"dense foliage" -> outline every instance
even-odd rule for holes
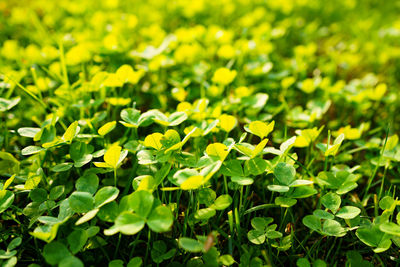
[[[93,0],[23,1],[7,0],[0,3],[0,265],[5,266],[23,265],[94,266],[312,266],[394,266],[400,264],[400,205],[398,185],[400,181],[400,147],[398,135],[400,128],[400,46],[400,5],[398,1],[356,0],[321,1],[309,0],[250,1],[246,0],[157,0],[141,1]]]

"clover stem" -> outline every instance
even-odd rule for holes
[[[118,169],[114,168],[114,185],[116,188],[117,184],[117,170]]]
[[[121,233],[119,233],[118,240],[115,251],[113,257],[115,259],[116,259],[120,244],[121,240]]]
[[[382,157],[385,150],[388,137],[388,133],[387,131],[385,139],[384,144],[380,152],[380,153],[377,164],[376,165],[373,173],[369,178],[366,189],[364,194],[364,198],[366,197],[370,188],[372,182],[375,177],[378,170],[379,169]]]
[[[233,253],[232,239],[233,231],[233,215],[232,210],[228,212],[228,218],[229,222],[230,234],[228,235],[229,241],[228,246],[229,254],[232,255]]]
[[[240,197],[239,206],[239,210],[242,210],[243,206],[243,186],[241,186],[240,189]]]
[[[228,188],[227,179],[225,175],[223,176],[224,180],[224,183],[225,193],[228,194]]]
[[[381,185],[378,198],[381,199],[381,196],[383,191],[384,181],[387,173],[387,169],[388,169],[387,165],[385,165],[384,171],[381,181]]]

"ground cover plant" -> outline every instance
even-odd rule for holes
[[[400,202],[399,198],[400,168],[400,92],[399,3],[395,1],[357,0],[320,1],[308,0],[261,1],[257,0],[139,1],[95,0],[23,1],[0,1],[0,263],[6,266],[235,266],[397,266],[400,262]]]

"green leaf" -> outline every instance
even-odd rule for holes
[[[321,202],[324,207],[330,210],[335,214],[339,208],[341,203],[341,199],[340,196],[334,193],[330,193],[326,194],[321,198]]]
[[[211,208],[218,210],[223,210],[230,206],[232,202],[232,198],[228,195],[226,194],[218,197],[210,207]]]
[[[379,202],[379,207],[383,210],[389,210],[392,206],[395,201],[392,196],[386,196],[382,198]]]
[[[81,177],[76,181],[75,188],[78,190],[76,191],[87,192],[93,194],[96,192],[99,184],[99,179],[96,175],[92,173],[88,173]]]
[[[15,196],[13,192],[5,190],[0,190],[0,213],[4,212],[7,209],[11,206],[14,200]]]
[[[164,206],[159,206],[154,209],[151,212],[147,220],[147,224],[152,231],[157,232],[164,232],[169,231],[171,227],[173,222],[173,217],[172,213],[170,209]]]
[[[345,206],[341,208],[335,215],[340,218],[345,219],[352,219],[358,216],[361,212],[361,211],[359,208],[351,206]]]
[[[140,126],[139,117],[140,119],[140,111],[136,109],[132,108],[128,108],[123,110],[122,110],[120,115],[123,122],[120,121],[123,125],[127,127],[131,127],[136,128]]]
[[[73,163],[67,162],[63,163],[62,163],[54,166],[51,170],[54,172],[62,172],[67,171],[73,167]]]
[[[264,159],[260,158],[252,158],[254,159],[247,160],[244,165],[245,173],[245,175],[251,174],[252,175],[259,175],[264,173],[267,167],[267,163]]]
[[[124,267],[124,262],[122,260],[116,259],[118,260],[113,260],[108,263],[108,267]]]
[[[61,197],[64,192],[65,188],[63,185],[59,185],[54,187],[50,190],[49,199],[52,200],[56,200],[60,197]]]
[[[379,227],[380,230],[385,233],[396,236],[400,236],[400,225],[396,224],[392,222],[387,222],[380,224]]]
[[[180,124],[188,118],[187,114],[184,112],[175,112],[170,115],[168,119],[169,126],[176,126]]]
[[[252,178],[248,177],[236,176],[232,176],[231,179],[231,181],[240,185],[246,186],[244,185],[250,185],[254,183],[254,180]]]
[[[297,267],[311,267],[311,265],[309,261],[307,260],[309,259],[303,258],[299,258],[296,263]]]
[[[145,224],[145,222],[143,218],[136,214],[135,214],[128,212],[123,212],[116,218],[115,223],[115,228],[120,232],[123,234],[128,235],[133,235],[137,233],[142,230]]]
[[[0,173],[6,174],[18,174],[20,169],[20,164],[19,162],[12,154],[5,152],[0,151]]]
[[[231,255],[225,254],[227,255],[223,255],[219,257],[219,262],[223,264],[225,266],[229,266],[234,264],[235,262],[235,261]]]
[[[68,250],[63,243],[55,241],[53,242],[45,245],[43,251],[43,255],[47,263],[54,265],[59,264],[63,259],[68,257],[72,255],[71,254]]]
[[[119,211],[118,204],[114,201],[111,202],[101,207],[97,215],[101,220],[109,222],[114,222],[114,221],[119,214]]]
[[[264,233],[263,231],[255,230],[250,230],[247,234],[247,236],[250,242],[254,244],[259,245],[264,243],[266,238]]]
[[[313,182],[309,180],[302,180],[298,179],[300,180],[296,180],[292,182],[289,186],[290,187],[297,187],[309,185],[313,184]]]
[[[193,253],[200,252],[203,250],[203,245],[200,241],[190,238],[185,237],[181,237],[178,241],[179,246],[185,250]]]
[[[282,185],[289,186],[295,179],[296,171],[294,167],[285,163],[281,162],[274,168],[274,174],[278,182]]]
[[[67,239],[70,251],[74,254],[78,253],[84,246],[86,243],[88,239],[88,236],[85,230],[80,229],[76,229],[68,235]]]
[[[148,150],[142,150],[137,153],[137,155],[138,163],[142,165],[147,165],[157,163],[157,162],[152,154],[152,152]]]
[[[275,204],[280,206],[283,207],[290,207],[296,204],[297,202],[297,200],[292,198],[278,197],[276,198],[275,199]]]
[[[89,211],[93,209],[94,205],[94,199],[90,193],[84,192],[73,192],[68,199],[69,203],[70,206],[73,211],[79,213],[84,213]]]
[[[313,230],[319,232],[323,231],[322,230],[321,220],[316,216],[314,215],[306,215],[302,220],[303,224]]]
[[[269,185],[267,186],[268,190],[275,192],[279,192],[281,193],[288,192],[290,188],[288,186],[276,185]]]
[[[264,232],[270,223],[272,223],[273,219],[270,217],[265,218],[263,217],[256,217],[251,220],[251,224],[253,228],[259,231]]]
[[[212,205],[215,199],[216,199],[216,195],[215,191],[209,188],[203,188],[198,191],[198,200],[200,204],[204,204],[207,206],[208,206]]]
[[[70,256],[63,259],[59,262],[58,267],[84,267],[84,265],[80,259],[74,256]]]
[[[273,230],[269,231],[268,230],[265,234],[265,236],[269,239],[277,239],[282,237],[283,235],[283,234],[277,231]]]
[[[44,202],[46,200],[48,195],[46,190],[42,188],[36,188],[32,190],[31,190],[29,194],[29,198],[30,197],[32,201],[40,203]]]
[[[129,205],[132,210],[136,212],[137,215],[143,217],[141,218],[146,219],[149,214],[150,214],[154,200],[154,198],[152,194],[147,191],[142,190],[140,191],[136,191],[129,196]]]
[[[320,219],[334,219],[335,217],[334,215],[324,210],[318,209],[313,211],[313,215],[314,215]]]
[[[224,161],[223,165],[221,167],[221,173],[227,176],[243,176],[244,174],[242,168],[241,161],[237,160],[227,160],[229,161]]]
[[[203,208],[205,209],[200,209],[197,211],[196,212],[194,216],[197,220],[207,220],[216,215],[216,210],[211,208]]]
[[[32,155],[40,152],[46,149],[44,148],[43,148],[36,146],[29,146],[22,149],[21,154],[25,156],[30,155]]]
[[[95,209],[93,209],[84,214],[83,216],[76,221],[75,225],[79,225],[84,223],[94,218],[99,211],[99,209],[97,208]]]
[[[17,131],[21,136],[25,137],[34,138],[37,133],[40,132],[41,129],[39,128],[25,127],[21,127],[23,128],[19,128]]]
[[[143,263],[142,259],[139,257],[135,257],[133,258],[128,262],[127,267],[141,267]]]
[[[339,222],[338,222],[334,220],[329,219],[325,220],[322,227],[323,233],[332,236],[336,236],[340,237],[345,235],[346,233],[345,229],[341,226]]]
[[[9,251],[11,251],[18,247],[22,242],[22,238],[20,237],[16,237],[18,238],[15,238],[8,244],[7,249]]]
[[[52,241],[56,237],[58,229],[58,228],[60,224],[56,224],[52,225],[44,225],[36,227],[33,232],[29,233],[33,236],[48,243]]]
[[[94,199],[95,202],[94,205],[97,208],[99,208],[108,203],[116,199],[119,193],[119,189],[115,187],[109,186],[107,186],[102,188],[95,194]]]
[[[305,198],[309,197],[318,193],[318,191],[314,188],[310,186],[303,186],[301,187],[297,187],[293,189],[295,190],[289,193],[288,193],[287,197],[294,198]]]
[[[165,163],[157,172],[154,177],[155,182],[156,186],[160,185],[165,178],[167,176],[171,169],[172,165],[171,163]]]
[[[0,112],[4,112],[11,109],[19,103],[21,99],[20,97],[16,97],[16,98],[9,99],[9,100],[4,98],[0,98]]]

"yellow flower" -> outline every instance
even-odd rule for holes
[[[253,93],[253,89],[243,86],[239,86],[241,87],[236,88],[234,91],[236,97],[240,98],[249,96]]]
[[[224,45],[219,48],[217,53],[219,57],[226,59],[230,59],[235,57],[236,51],[231,45],[225,44],[227,45]]]
[[[217,69],[212,78],[212,81],[219,84],[224,85],[230,84],[233,81],[237,74],[237,71],[235,70],[230,70],[227,68],[220,68],[218,69]]]

